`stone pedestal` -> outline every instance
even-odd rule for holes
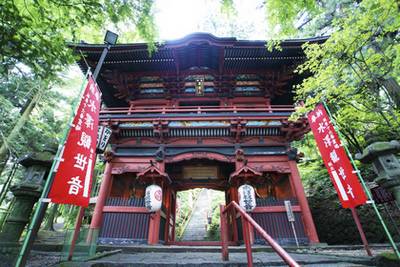
[[[20,164],[26,168],[24,178],[19,184],[13,185],[10,189],[14,196],[13,204],[10,212],[0,233],[0,266],[12,266],[17,257],[20,247],[19,240],[26,226],[29,222],[33,207],[39,198],[42,192],[45,179],[49,171],[52,162],[53,154],[50,152],[43,152],[39,153],[33,153],[25,156],[20,160]]]
[[[362,154],[357,154],[355,158],[359,160],[363,163],[372,163],[374,171],[377,175],[375,182],[383,187],[389,191],[392,192],[395,198],[398,205],[400,205],[400,163],[397,157],[396,158],[396,153],[400,152],[400,143],[394,140],[389,142],[375,142],[371,144],[364,149]]]
[[[19,185],[12,186],[10,189],[13,194],[15,198],[12,208],[11,212],[7,218],[2,230],[0,234],[0,242],[4,241],[7,242],[17,242],[19,239],[25,227],[28,223],[34,205],[40,196],[43,188],[41,185],[17,184]]]

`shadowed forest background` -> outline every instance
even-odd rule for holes
[[[371,140],[387,141],[399,138],[400,130],[400,2],[393,0],[367,0],[361,1],[339,0],[285,0],[251,1],[262,16],[263,25],[241,18],[240,1],[226,0],[218,1],[203,0],[211,9],[194,31],[206,31],[220,37],[235,37],[239,39],[250,39],[252,30],[265,29],[265,35],[259,39],[271,40],[264,49],[279,49],[279,41],[288,38],[301,38],[317,36],[331,36],[324,44],[304,45],[307,61],[296,70],[311,75],[294,89],[298,103],[304,103],[293,116],[303,115],[321,101],[327,102],[352,154],[361,152]],[[83,79],[74,66],[74,56],[67,46],[67,42],[101,43],[106,28],[111,28],[120,35],[119,43],[138,42],[147,42],[150,57],[160,41],[157,17],[163,10],[157,10],[158,1],[122,0],[78,0],[40,1],[4,0],[0,5],[0,186],[16,171],[13,183],[22,177],[22,168],[17,165],[18,158],[28,153],[57,147],[71,109],[71,105],[75,101]],[[310,205],[321,242],[332,244],[361,243],[349,210],[342,209],[319,154],[312,135],[308,134],[303,140],[293,144],[303,154],[299,166]],[[374,243],[386,241],[372,207],[366,205],[358,209],[369,242]],[[48,210],[45,228],[52,229],[55,220],[65,220],[65,228],[73,224],[77,209],[66,206],[54,206]],[[396,241],[400,242],[399,221],[400,223],[399,207],[379,205]],[[13,196],[6,192],[1,196],[1,214],[5,213]],[[360,164],[361,171],[366,180],[372,181],[375,175],[370,167]],[[99,178],[103,167],[101,161],[96,167]],[[188,202],[188,195],[183,195],[182,203]],[[182,210],[188,209],[183,203]],[[219,222],[214,217],[211,222]]]

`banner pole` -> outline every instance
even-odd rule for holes
[[[371,203],[376,214],[381,224],[384,229],[385,233],[389,240],[398,259],[400,259],[400,253],[395,243],[393,238],[388,229],[381,215],[365,182],[362,176],[360,171],[356,165],[354,160],[346,145],[342,142],[343,137],[334,119],[333,118],[331,113],[325,101],[322,101],[323,105],[326,110],[331,121],[333,125],[336,130],[341,141],[341,144],[344,148],[354,168],[357,175],[360,180],[366,194]]]
[[[63,136],[54,159],[50,170],[45,183],[41,196],[37,202],[37,206],[27,230],[27,233],[20,251],[16,263],[15,267],[25,266],[28,255],[29,257],[29,252],[34,240],[36,234],[39,229],[41,221],[40,218],[43,217],[48,203],[43,202],[43,199],[47,198],[54,176],[54,170],[56,166],[59,161],[66,139],[70,131],[74,116],[77,111],[78,104],[82,96],[90,70],[89,68],[82,83],[79,94],[73,104],[68,124],[64,131]]]
[[[363,229],[358,215],[355,207],[351,208],[350,208],[353,218],[355,222],[361,238],[364,246],[364,248],[368,256],[373,256],[371,251],[367,240]]]

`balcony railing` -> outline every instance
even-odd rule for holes
[[[146,106],[123,108],[106,108],[101,110],[100,115],[100,119],[127,119],[125,118],[134,119],[139,119],[143,120],[154,118],[178,119],[188,117],[208,117],[206,118],[215,117],[249,117],[288,117],[295,110],[293,105],[275,105],[271,106],[261,105],[240,105],[236,106],[179,106],[175,107],[165,106]]]

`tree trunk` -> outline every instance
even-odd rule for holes
[[[384,85],[388,93],[391,97],[393,101],[397,107],[400,107],[400,87],[396,80],[393,78],[391,77],[383,81],[383,85]]]
[[[9,151],[7,151],[5,156],[3,160],[0,160],[0,182],[1,180],[1,176],[10,157],[10,155]]]
[[[3,171],[7,161],[8,148],[7,145],[11,144],[15,139],[17,137],[21,130],[28,120],[32,111],[41,97],[41,91],[38,91],[29,101],[26,106],[26,108],[23,112],[15,125],[2,144],[1,143],[0,150],[0,176],[2,172]]]
[[[54,221],[56,217],[58,209],[58,204],[53,204],[50,210],[49,211],[46,222],[43,228],[44,230],[55,231],[54,226]]]

